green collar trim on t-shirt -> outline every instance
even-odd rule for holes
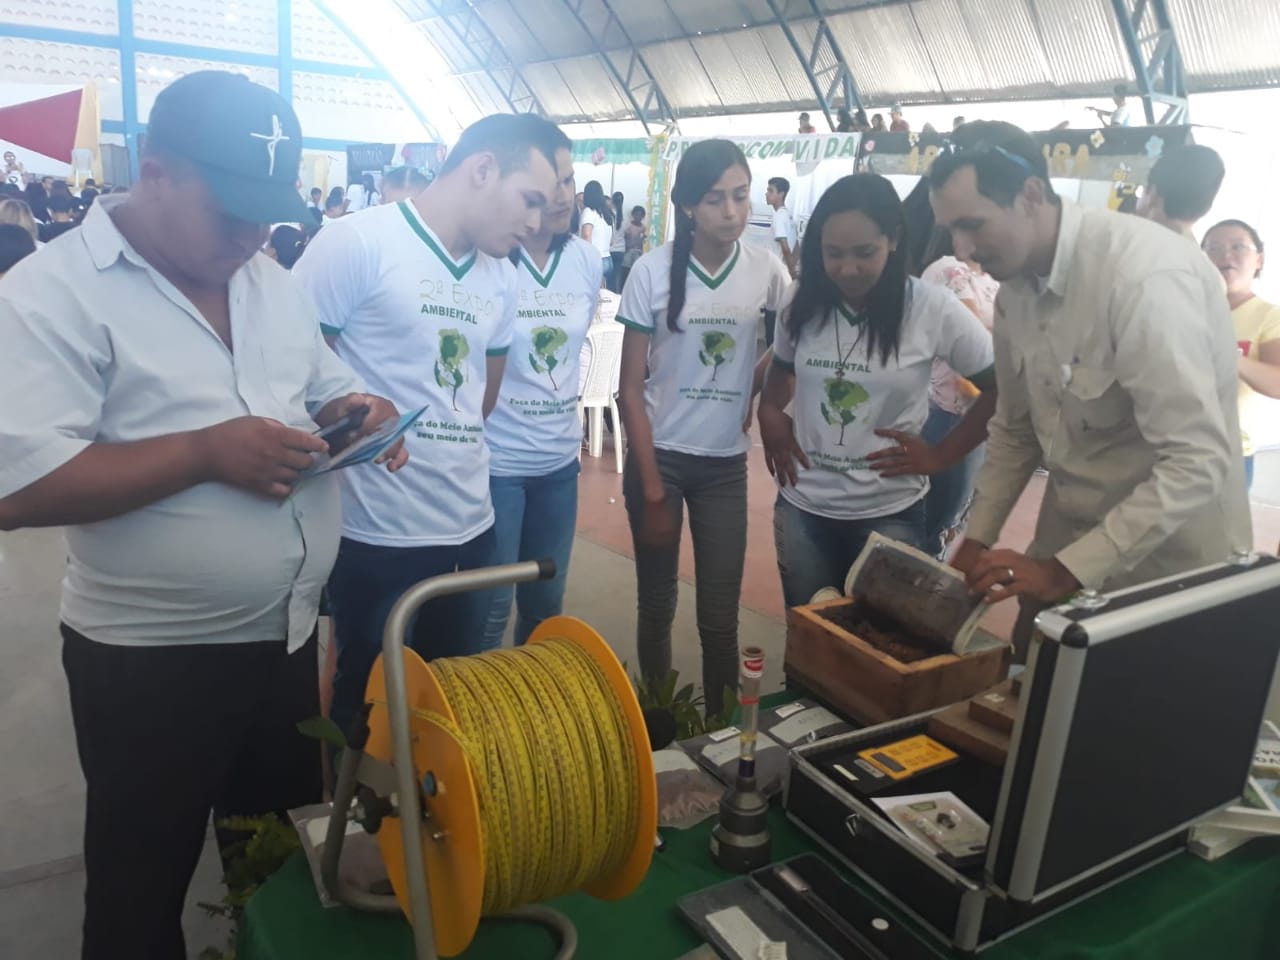
[[[727,279],[739,259],[741,248],[739,242],[735,242],[734,250],[731,256],[722,266],[717,274],[713,277],[700,267],[691,256],[688,269],[709,289],[715,290]]]
[[[865,315],[860,311],[856,311],[842,300],[837,307],[838,312],[850,325],[857,326],[865,322]]]
[[[476,262],[476,254],[474,250],[460,263],[452,258],[421,223],[415,213],[409,209],[408,201],[399,201],[398,206],[403,216],[414,231],[441,261],[455,279],[461,281]]]
[[[550,260],[545,274],[541,273],[536,266],[528,256],[526,251],[522,248],[520,252],[520,260],[543,289],[548,286],[560,262],[563,246],[554,252]]]

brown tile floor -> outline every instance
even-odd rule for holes
[[[747,559],[742,592],[742,606],[778,621],[784,620],[783,601],[776,568],[772,531],[772,519],[775,485],[764,464],[758,437],[749,454],[748,510],[749,514]],[[632,542],[621,491],[621,477],[615,472],[611,441],[607,439],[602,458],[596,459],[584,454],[577,535],[624,556],[632,557]],[[1043,478],[1034,477],[1006,525],[1000,545],[1023,550],[1030,542],[1044,487]],[[1260,549],[1273,550],[1280,541],[1280,508],[1254,502],[1253,511],[1255,542]],[[983,624],[998,636],[1008,637],[1016,614],[1016,604],[1006,602],[993,607]],[[680,574],[685,581],[694,582],[693,552],[687,533],[682,540]]]

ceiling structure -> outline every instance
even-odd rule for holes
[[[457,114],[533,109],[560,123],[639,119],[651,130],[683,117],[776,111],[815,105],[825,113],[840,104],[930,103],[1107,96],[1118,82],[1145,96],[1154,120],[1179,119],[1188,93],[1280,85],[1280,3],[1268,0],[691,0],[394,0],[409,21],[436,48],[453,73],[438,80]]]

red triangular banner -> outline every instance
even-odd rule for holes
[[[0,108],[0,139],[58,160],[70,162],[75,140],[82,95],[81,89]]]

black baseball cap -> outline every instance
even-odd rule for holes
[[[146,132],[146,143],[166,150],[195,163],[226,215],[253,223],[304,222],[310,215],[296,189],[302,150],[301,126],[290,104],[275,92],[239,74],[222,71],[198,71],[180,78],[160,92],[153,105]]]

